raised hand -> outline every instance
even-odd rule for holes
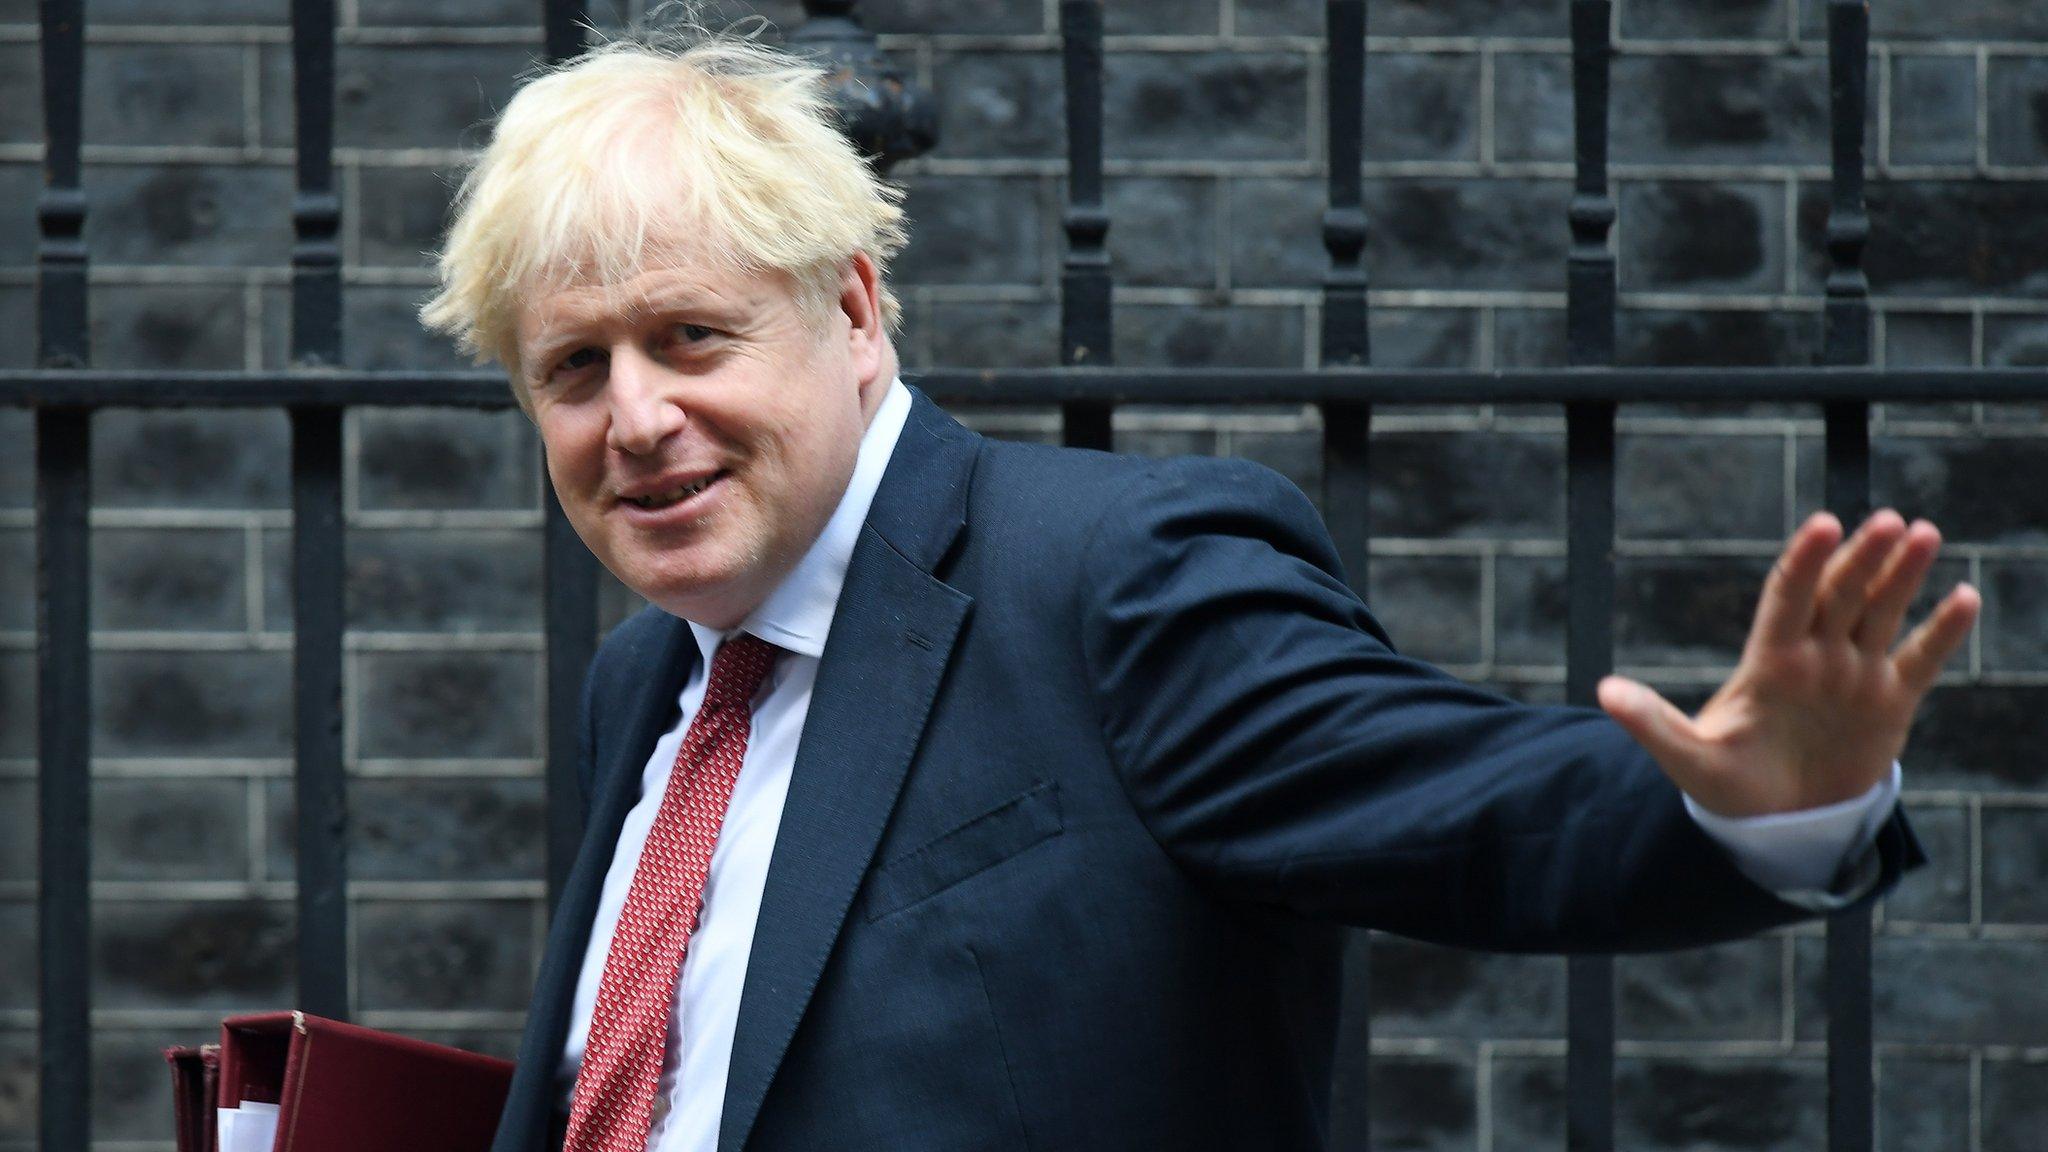
[[[1908,523],[1888,508],[1873,514],[1845,544],[1841,522],[1827,512],[1812,515],[1790,539],[1768,579],[1739,665],[1697,715],[1690,718],[1646,685],[1620,676],[1606,677],[1597,688],[1600,705],[1651,753],[1663,770],[1695,801],[1719,815],[1741,817],[1811,808],[1859,796],[1888,773],[1901,751],[1918,704],[1947,660],[1966,639],[1981,606],[1977,590],[1961,583],[1896,647],[1893,641],[1940,548],[1940,534],[1929,521]]]

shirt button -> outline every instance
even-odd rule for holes
[[[664,1121],[670,1109],[670,1102],[667,1095],[657,1095],[652,1103],[651,1114],[651,1121],[655,1124],[659,1124]]]

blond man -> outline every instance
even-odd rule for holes
[[[651,607],[613,631],[589,672],[580,764],[589,829],[550,933],[497,1151],[1320,1148],[1326,1134],[1343,925],[1366,925],[1462,947],[1554,951],[1676,947],[1734,936],[1876,896],[1919,856],[1896,805],[1898,758],[1915,704],[1973,624],[1977,594],[1960,586],[1902,642],[1897,633],[1940,543],[1932,526],[1880,512],[1850,539],[1824,514],[1799,529],[1772,574],[1739,668],[1697,717],[1618,677],[1602,685],[1600,711],[1522,707],[1401,656],[1344,582],[1328,537],[1297,490],[1255,465],[1213,460],[1152,461],[982,440],[899,380],[886,268],[905,240],[899,198],[834,130],[816,69],[754,44],[715,37],[685,45],[609,47],[529,83],[510,104],[461,195],[427,322],[504,367],[545,445],[551,482],[585,543]]]

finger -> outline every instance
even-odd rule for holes
[[[1600,681],[1596,692],[1600,705],[1629,735],[1646,748],[1663,769],[1684,789],[1688,780],[1700,774],[1703,742],[1697,734],[1692,720],[1648,685],[1620,676],[1607,676]]]
[[[1883,569],[1870,585],[1868,602],[1863,616],[1852,629],[1852,639],[1871,655],[1880,655],[1889,649],[1896,638],[1903,619],[1937,557],[1941,543],[1940,532],[1930,523],[1923,520],[1912,523],[1892,551]]]
[[[1812,621],[1821,574],[1826,562],[1841,540],[1842,526],[1833,515],[1821,511],[1809,517],[1788,542],[1767,579],[1760,602],[1753,631],[1754,639],[1773,644],[1788,644],[1804,637]]]
[[[1981,595],[1970,584],[1959,584],[1935,609],[1933,613],[1907,636],[1893,655],[1893,664],[1902,681],[1917,695],[1931,687],[1943,666],[1967,638],[1981,610]]]
[[[1863,614],[1870,584],[1905,529],[1904,521],[1891,509],[1883,509],[1869,517],[1844,547],[1831,557],[1823,573],[1812,632],[1826,639],[1845,640]]]

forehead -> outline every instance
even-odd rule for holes
[[[679,314],[732,324],[773,311],[792,299],[792,286],[779,277],[717,264],[676,262],[607,283],[567,275],[528,294],[519,312],[518,337],[521,346],[529,348],[562,337],[590,331],[635,326],[649,320]]]

